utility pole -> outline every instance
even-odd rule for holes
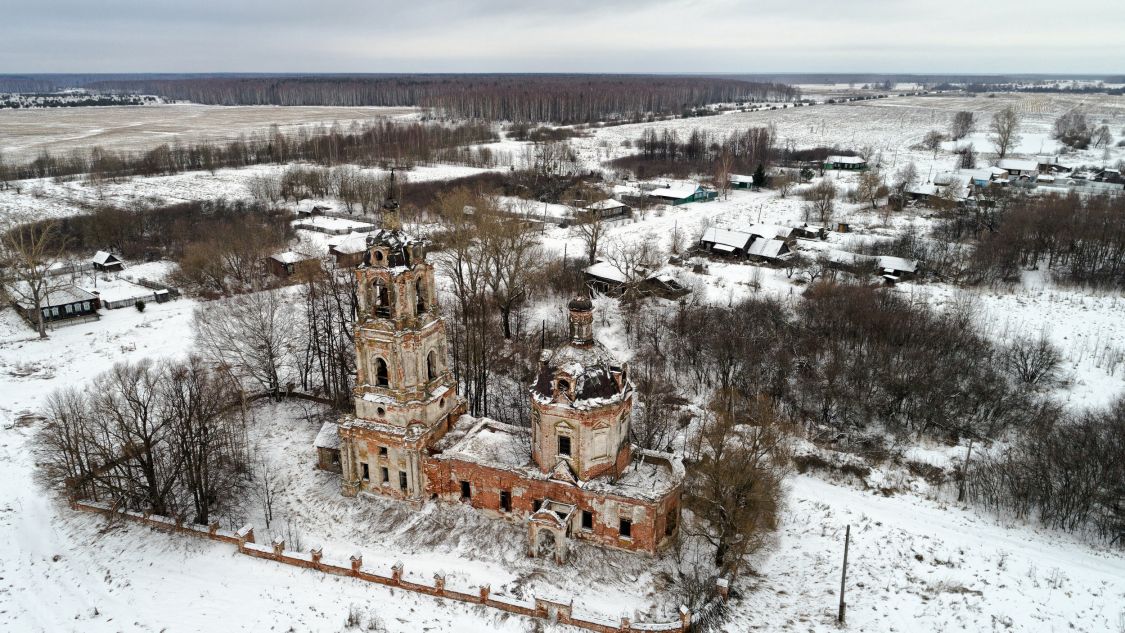
[[[845,588],[847,567],[849,543],[850,543],[850,525],[846,526],[845,543],[843,562],[843,567],[841,577],[840,597],[838,615],[838,623],[843,624],[845,620],[845,612],[846,608],[845,595]]]

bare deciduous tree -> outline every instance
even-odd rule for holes
[[[50,294],[65,285],[63,277],[52,275],[51,267],[62,259],[62,246],[57,237],[58,223],[54,221],[40,221],[21,224],[13,222],[2,228],[3,234],[0,238],[0,268],[3,272],[2,280],[4,289],[10,297],[34,310],[39,338],[47,338],[46,325],[43,310]]]
[[[286,295],[287,290],[270,290],[249,293],[209,303],[195,311],[194,327],[199,347],[212,361],[225,367],[241,380],[249,380],[276,397],[280,395],[285,380],[291,378],[290,372],[297,343],[297,315]]]
[[[991,131],[993,135],[992,142],[1000,159],[1005,158],[1019,140],[1020,118],[1018,113],[1012,106],[1008,106],[994,114],[990,126]]]
[[[973,131],[975,125],[974,114],[969,111],[960,111],[955,114],[951,124],[950,134],[950,138],[955,141],[961,140],[966,136]]]

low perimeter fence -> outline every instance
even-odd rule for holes
[[[247,525],[236,531],[221,529],[216,521],[206,525],[193,524],[180,519],[140,512],[118,509],[107,503],[85,500],[70,500],[72,509],[116,517],[168,531],[232,544],[240,554],[339,576],[344,576],[425,595],[493,608],[500,611],[603,633],[618,633],[634,631],[689,632],[695,620],[687,607],[679,607],[679,621],[655,623],[633,623],[627,616],[615,621],[581,613],[581,609],[575,609],[573,601],[563,602],[556,599],[535,598],[524,600],[492,593],[489,585],[459,587],[447,584],[444,574],[434,574],[433,585],[404,578],[404,566],[400,561],[391,566],[389,575],[380,574],[378,570],[366,568],[361,554],[357,552],[344,561],[326,557],[321,547],[313,547],[307,552],[288,550],[283,539],[277,537],[269,545],[256,543],[253,526]],[[728,584],[724,578],[717,583],[715,600],[709,603],[709,607],[727,598]]]

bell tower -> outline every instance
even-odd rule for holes
[[[344,416],[339,425],[344,495],[353,495],[363,491],[419,499],[426,488],[421,460],[428,447],[442,437],[454,420],[465,411],[450,369],[445,326],[436,309],[433,266],[426,261],[425,242],[406,234],[401,228],[392,172],[392,186],[381,209],[382,228],[368,237],[362,264],[355,269],[359,309],[355,334],[357,377],[354,392],[355,416]]]

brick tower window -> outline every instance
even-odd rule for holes
[[[431,350],[427,356],[427,379],[431,381],[437,378],[437,355],[435,351]]]
[[[461,481],[460,484],[461,492],[461,496],[462,500],[466,500],[471,499],[471,485],[469,481]]]
[[[631,520],[625,519],[621,519],[619,525],[619,531],[621,538],[631,538],[631,528],[632,524]]]
[[[369,466],[367,463],[362,463],[362,480],[367,481],[370,479]]]
[[[564,456],[571,456],[571,438],[567,436],[561,435],[558,438],[558,454]]]
[[[591,511],[587,511],[583,510],[581,517],[581,526],[583,530],[593,530],[593,514]]]
[[[405,491],[408,488],[407,473],[403,471],[399,471],[399,485],[400,489]]]
[[[416,312],[419,316],[426,311],[425,287],[422,279],[419,279],[416,284],[415,293],[416,291]]]
[[[499,496],[499,503],[501,511],[507,512],[511,511],[511,493],[506,490],[501,490]]]
[[[376,386],[385,387],[389,386],[389,378],[388,369],[386,361],[379,357],[376,361]]]

